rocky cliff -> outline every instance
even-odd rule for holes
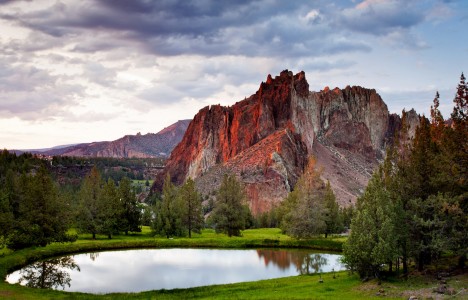
[[[180,184],[189,177],[195,178],[199,189],[205,196],[218,187],[223,173],[234,173],[244,182],[250,202],[250,206],[254,214],[267,210],[282,200],[294,186],[306,163],[308,156],[314,155],[319,166],[323,169],[322,176],[325,180],[329,180],[341,205],[347,205],[355,201],[356,197],[362,192],[373,170],[384,154],[385,148],[398,128],[398,116],[390,116],[386,105],[376,91],[359,87],[336,88],[332,90],[326,88],[319,92],[310,92],[304,71],[295,75],[286,70],[274,78],[268,75],[266,82],[262,82],[257,92],[248,98],[229,107],[213,106],[202,108],[190,124],[182,140],[173,151],[167,163],[163,174],[156,179],[154,188],[160,189],[165,173],[169,173],[173,181]]]
[[[169,156],[174,147],[181,141],[191,120],[180,120],[155,134],[151,133],[143,135],[139,134],[135,135],[127,135],[115,141],[87,143],[41,152],[40,153],[47,155],[56,155],[86,157],[86,156],[97,157],[131,158],[132,157],[140,158],[159,157]]]

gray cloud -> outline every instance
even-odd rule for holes
[[[67,106],[75,102],[74,97],[84,95],[84,88],[76,84],[68,84],[65,77],[51,75],[47,71],[31,66],[23,65],[15,66],[10,64],[5,60],[0,59],[1,67],[0,72],[0,111],[0,115],[10,117],[14,115],[20,118],[30,120],[34,119],[37,120],[48,119],[52,116],[57,116],[66,109]]]
[[[2,14],[0,17],[19,23],[23,26],[49,35],[51,40],[41,39],[42,43],[36,46],[37,50],[55,46],[54,38],[69,39],[76,42],[76,36],[87,36],[84,41],[77,41],[73,51],[88,53],[113,49],[120,47],[139,48],[159,56],[172,56],[184,54],[197,54],[207,56],[232,55],[253,56],[270,56],[279,57],[321,55],[328,53],[341,53],[359,51],[370,51],[369,46],[355,40],[342,41],[342,29],[334,27],[327,15],[331,11],[322,0],[308,5],[295,1],[287,2],[276,0],[242,1],[225,2],[210,0],[202,1],[118,1],[96,0],[65,4],[58,2],[52,6],[41,10],[19,14]],[[88,36],[100,36],[100,32],[106,39],[93,39]],[[318,13],[311,18],[306,18],[311,11]],[[319,15],[321,10],[326,16]]]
[[[115,86],[117,73],[116,70],[104,67],[103,65],[97,62],[89,62],[83,65],[84,70],[83,75],[89,82],[102,85],[102,86],[109,87]]]
[[[418,24],[423,21],[426,13],[420,6],[416,5],[412,1],[400,0],[379,1],[371,0],[365,0],[355,7],[343,10],[338,21],[351,30],[376,35],[384,35],[389,33],[396,29],[406,28],[410,28]]]

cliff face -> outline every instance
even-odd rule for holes
[[[319,166],[323,168],[322,178],[330,181],[339,201],[343,206],[353,202],[362,191],[379,159],[383,157],[385,146],[393,135],[391,131],[397,129],[398,123],[395,116],[390,117],[386,105],[376,91],[358,87],[336,88],[332,90],[327,88],[319,92],[309,92],[309,87],[303,71],[295,75],[286,70],[274,78],[268,75],[266,82],[262,82],[257,92],[248,98],[229,107],[216,106],[206,107],[199,111],[190,124],[182,140],[173,151],[166,165],[164,173],[156,179],[154,188],[160,188],[165,174],[169,173],[173,181],[180,185],[189,177],[196,179],[199,190],[206,195],[219,186],[223,173],[234,173],[245,183],[252,211],[258,213],[267,210],[273,205],[281,201],[294,186],[306,163],[309,155],[315,155]]]
[[[130,157],[142,158],[168,156],[176,145],[181,141],[191,120],[181,120],[171,125],[155,134],[151,133],[143,135],[139,134],[135,135],[127,135],[117,140],[108,142],[98,142],[81,144],[69,147],[43,152],[44,154],[51,155],[76,156],[83,157],[89,156],[96,157],[132,158]]]

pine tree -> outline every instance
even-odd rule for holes
[[[92,234],[92,238],[96,239],[96,234],[100,232],[102,223],[100,217],[100,206],[101,188],[103,184],[101,177],[97,168],[93,167],[89,174],[84,179],[81,186],[79,196],[79,210],[77,218],[77,226],[79,231],[83,233],[88,233]]]
[[[99,204],[98,205],[99,217],[101,225],[100,233],[106,234],[110,240],[113,234],[119,232],[119,220],[123,213],[123,209],[120,204],[120,200],[119,195],[114,182],[110,177],[107,182],[103,187],[100,194]]]
[[[33,246],[45,246],[53,242],[62,242],[73,241],[77,237],[71,236],[67,233],[68,229],[69,212],[65,204],[59,196],[58,192],[52,180],[45,167],[41,166],[35,175],[23,175],[21,181],[20,189],[21,201],[19,202],[18,213],[12,225],[12,231],[8,238],[8,247],[15,250]]]
[[[326,232],[327,227],[326,223],[327,217],[327,210],[325,202],[325,190],[323,182],[320,178],[320,174],[315,168],[316,160],[311,157],[306,168],[296,184],[293,191],[289,193],[288,197],[281,204],[280,210],[282,215],[281,226],[282,230],[287,234],[297,238],[309,238]]]
[[[440,102],[439,100],[440,96],[438,92],[439,91],[437,91],[430,110],[431,116],[431,133],[434,142],[440,141],[442,137],[445,127],[444,119],[439,109]]]
[[[138,206],[138,202],[135,194],[132,187],[132,183],[130,179],[125,177],[119,182],[118,193],[121,209],[120,225],[119,226],[121,231],[124,231],[127,236],[129,232],[141,232],[140,221],[141,223],[141,212]]]
[[[344,246],[344,262],[352,271],[357,271],[362,278],[367,277],[373,277],[380,278],[380,274],[384,265],[390,263],[396,258],[398,253],[397,242],[395,227],[395,211],[388,191],[385,187],[382,167],[372,177],[364,193],[357,201],[356,211],[351,224],[351,232],[349,237]]]
[[[7,239],[10,234],[12,229],[12,225],[14,221],[14,217],[12,203],[12,196],[13,190],[12,181],[13,179],[11,170],[8,170],[6,177],[0,176],[0,249],[6,246]]]
[[[212,220],[215,225],[216,232],[221,232],[226,233],[229,237],[234,236],[240,236],[240,231],[245,229],[249,210],[244,203],[245,199],[245,193],[241,184],[234,175],[229,176],[225,174],[217,195],[216,200],[217,200],[211,216]]]
[[[454,100],[454,108],[451,117],[456,126],[461,126],[461,124],[465,123],[464,126],[466,126],[466,122],[468,113],[468,89],[463,72],[460,77],[460,81],[458,85],[456,94]]]
[[[336,201],[336,198],[328,180],[325,188],[324,199],[326,211],[326,215],[325,222],[326,226],[325,233],[325,238],[327,238],[328,234],[339,233],[343,230],[342,219],[341,221],[340,211],[339,207]]]
[[[155,209],[156,217],[153,225],[153,229],[155,233],[159,234],[164,235],[168,238],[175,236],[183,236],[184,232],[182,224],[180,199],[178,196],[178,192],[176,187],[172,184],[170,175],[167,174],[164,182],[161,201],[157,201]]]
[[[202,210],[202,203],[201,198],[195,187],[195,183],[190,177],[180,189],[179,192],[179,196],[181,201],[182,207],[182,222],[188,231],[189,238],[191,238],[191,233],[193,232],[200,233],[204,223],[203,215]]]

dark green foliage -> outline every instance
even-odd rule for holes
[[[126,236],[130,232],[140,232],[141,230],[140,224],[141,214],[135,194],[132,188],[132,182],[126,177],[119,182],[118,195],[121,208],[120,224],[119,225],[120,231],[125,232]]]
[[[69,226],[67,222],[70,218],[70,208],[63,200],[49,174],[45,162],[27,153],[18,156],[5,150],[0,153],[0,248],[6,245],[10,248],[15,250],[32,246],[44,246],[53,242],[59,242],[72,241],[75,237],[66,235]]]
[[[392,269],[392,259],[403,263],[403,273],[407,274],[410,259],[416,263],[421,272],[426,265],[436,262],[444,252],[459,254],[459,266],[463,267],[466,259],[468,239],[468,197],[467,172],[468,164],[467,89],[463,73],[454,102],[455,106],[452,115],[452,125],[448,127],[439,110],[439,96],[437,92],[431,111],[431,123],[423,116],[412,140],[407,139],[408,133],[404,113],[402,129],[378,174],[379,178],[371,180],[364,196],[359,199],[357,210],[352,222],[352,231],[345,248],[345,261],[363,276],[373,275],[378,276],[377,272],[384,264]],[[367,211],[374,206],[386,213],[388,222],[393,221],[393,236],[396,240],[396,253],[393,241],[387,238],[392,224],[372,217]],[[372,241],[389,245],[380,252],[379,260],[373,260],[369,246]],[[366,235],[379,237],[365,242]],[[386,199],[386,205],[380,199]],[[372,248],[378,248],[377,243]]]
[[[60,197],[54,184],[50,176],[44,167],[40,167],[35,175],[25,175],[21,176],[18,187],[19,201],[16,215],[12,223],[10,234],[8,235],[7,242],[8,247],[15,250],[33,246],[45,246],[53,242],[63,242],[72,241],[77,238],[67,234],[68,227],[67,220],[69,220],[69,212],[65,204]]]
[[[138,207],[142,213],[141,216],[141,225],[146,226],[151,226],[154,218],[154,212],[153,207],[145,203],[139,203]]]
[[[234,175],[227,175],[225,174],[221,185],[217,195],[215,205],[211,216],[216,232],[226,233],[229,237],[234,236],[240,236],[240,231],[245,229],[250,216],[250,209],[244,204],[245,198],[245,193],[243,187]]]
[[[255,219],[255,227],[260,228],[276,228],[280,227],[280,213],[279,208],[275,206],[268,211],[262,213],[258,215]]]
[[[354,206],[351,205],[347,207],[340,208],[340,218],[342,222],[344,229],[349,229],[351,224],[351,221],[354,215],[355,210]]]
[[[303,174],[299,179],[294,189],[282,203],[279,209],[279,217],[281,220],[281,228],[287,234],[297,238],[310,238],[319,234],[328,234],[341,232],[343,228],[338,206],[334,195],[329,183],[326,186],[320,178],[320,174],[315,168],[315,159],[310,157],[307,167]]]
[[[80,205],[77,220],[77,227],[80,232],[85,233],[90,233],[95,238],[96,234],[100,232],[101,228],[102,220],[100,217],[101,211],[100,212],[101,206],[100,202],[101,198],[101,193],[103,182],[99,173],[96,167],[94,167],[82,183],[79,195],[79,201]]]
[[[119,232],[119,223],[123,214],[123,208],[119,200],[119,195],[113,180],[109,178],[106,184],[104,184],[100,193],[100,197],[98,205],[98,218],[100,221],[100,226],[99,233],[106,234],[110,240],[113,234]]]
[[[120,183],[117,189],[113,180],[109,178],[107,183],[103,181],[97,168],[93,167],[90,173],[87,175],[82,184],[79,195],[79,210],[76,224],[79,231],[83,233],[91,233],[94,239],[97,234],[106,234],[110,239],[114,233],[123,232],[140,232],[140,219],[141,211],[138,207],[137,201],[131,185],[131,181],[127,178],[123,178]]]
[[[182,236],[186,233],[183,228],[181,214],[182,216],[182,207],[177,188],[172,184],[169,173],[167,175],[164,182],[162,194],[162,200],[156,202],[155,209],[156,217],[153,226],[154,233],[165,236],[168,238],[175,236]]]
[[[202,212],[202,207],[201,198],[195,187],[195,183],[190,177],[183,186],[181,186],[179,190],[179,195],[182,207],[181,211],[182,223],[187,230],[190,238],[192,232],[200,233],[201,229],[202,229],[204,224],[204,220]]]
[[[356,211],[351,224],[351,233],[347,241],[344,246],[344,258],[343,260],[350,269],[359,273],[361,277],[379,277],[384,264],[391,262],[397,257],[397,239],[395,227],[396,218],[395,211],[393,204],[390,198],[390,194],[386,188],[384,182],[383,172],[380,168],[373,176],[369,183],[363,196],[360,197],[357,202]]]
[[[326,211],[326,215],[325,222],[326,226],[325,233],[326,238],[328,234],[339,233],[343,231],[343,224],[341,216],[339,207],[336,201],[336,198],[331,187],[329,182],[327,182],[324,198]]]
[[[460,82],[459,82],[454,100],[454,107],[451,116],[452,119],[455,124],[459,124],[465,121],[465,123],[468,116],[468,88],[464,74],[462,73],[460,77]]]

